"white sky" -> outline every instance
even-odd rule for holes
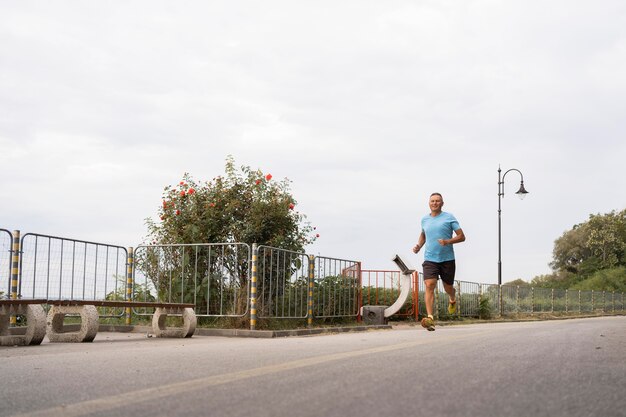
[[[431,192],[442,192],[448,210],[457,216],[468,240],[456,247],[458,280],[497,283],[497,168],[522,170],[529,196],[521,202],[514,195],[520,179],[516,171],[507,174],[502,209],[503,282],[548,273],[554,240],[591,214],[626,208],[624,162],[626,152],[626,1],[611,1],[393,1],[56,1],[0,2],[0,228],[137,247],[147,233],[144,219],[156,216],[164,186],[177,183],[185,171],[202,181],[223,174],[226,155],[232,154],[238,164],[290,179],[298,207],[322,235],[308,253],[361,261],[366,269],[395,269],[389,259],[397,252],[417,267],[423,260],[411,254]]]

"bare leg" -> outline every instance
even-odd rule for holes
[[[424,281],[426,289],[425,292],[425,301],[427,314],[429,317],[433,317],[434,293],[434,291],[437,285],[437,278],[425,278]]]
[[[452,303],[456,302],[455,293],[456,293],[455,289],[453,285],[445,284],[447,283],[443,282],[444,289],[447,294],[448,294],[450,302]]]

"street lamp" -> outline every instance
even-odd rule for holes
[[[520,188],[516,193],[520,199],[524,199],[524,198],[528,192],[524,186],[523,174],[519,170],[514,168],[507,170],[502,176],[500,165],[498,171],[498,240],[498,285],[500,286],[502,283],[502,273],[501,250],[501,200],[504,196],[504,181],[506,174],[511,171],[515,171],[519,173],[521,178]]]

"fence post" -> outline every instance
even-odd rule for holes
[[[579,308],[579,314],[583,313],[582,312],[581,297],[581,290],[578,290],[578,294]]]
[[[358,279],[357,284],[357,322],[361,322],[362,320],[361,313],[361,309],[363,304],[362,299],[362,274],[361,261],[357,262],[357,275]],[[308,297],[308,291],[307,293],[307,299]]]
[[[256,330],[257,318],[257,283],[258,273],[257,269],[258,257],[258,247],[256,243],[253,243],[252,248],[252,270],[250,286],[250,330]]]
[[[126,301],[133,301],[133,292],[132,294],[134,283],[134,256],[133,247],[128,247],[127,266],[126,289]],[[125,322],[126,325],[131,325],[131,320],[132,310],[129,306],[125,310],[126,315]]]
[[[499,301],[498,299],[499,305],[499,313],[500,317],[503,317],[503,304],[502,289],[502,285],[500,285],[498,286],[499,292],[499,297],[498,295]]]
[[[315,262],[315,255],[309,255],[309,268],[307,299],[307,326],[312,328],[313,322],[313,296],[314,284]]]
[[[535,308],[534,302],[535,304],[534,293],[534,287],[531,287],[531,314],[534,314],[535,309],[534,306]],[[518,287],[519,289],[519,286]]]
[[[565,312],[567,315],[568,311],[568,289],[565,289]]]
[[[613,305],[613,309],[612,310],[614,314],[615,312],[615,291],[613,291],[611,295],[612,298],[610,299],[612,300],[611,303]]]
[[[461,291],[461,287],[460,282],[457,281],[457,287],[458,287],[456,299],[457,303],[456,302],[457,308],[456,312],[457,317],[461,317],[461,308],[462,302],[461,304],[460,300],[462,296]]]
[[[434,302],[435,306],[434,317],[436,320],[439,320],[439,291],[438,284],[435,288],[434,293]]]
[[[591,298],[592,314],[595,314],[595,303],[594,290],[591,290]]]
[[[417,323],[419,320],[419,274],[416,270],[412,275],[413,285],[413,296],[414,314],[414,318]]]
[[[554,313],[554,289],[551,289],[551,313]]]
[[[315,285],[315,255],[309,255],[309,288],[307,292],[306,299],[307,310],[306,317],[306,323],[308,327],[313,327],[313,289]]]
[[[21,255],[20,250],[20,230],[13,230],[12,254],[11,277],[10,299],[18,299],[18,290],[19,268],[20,259]],[[10,324],[15,326],[16,322],[16,316],[12,315],[10,318]]]

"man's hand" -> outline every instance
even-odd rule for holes
[[[420,244],[416,244],[413,248],[413,250],[412,248],[413,253],[417,254],[421,248],[419,245]]]
[[[443,239],[439,239],[438,241],[441,246],[446,246],[448,243],[448,241]]]

